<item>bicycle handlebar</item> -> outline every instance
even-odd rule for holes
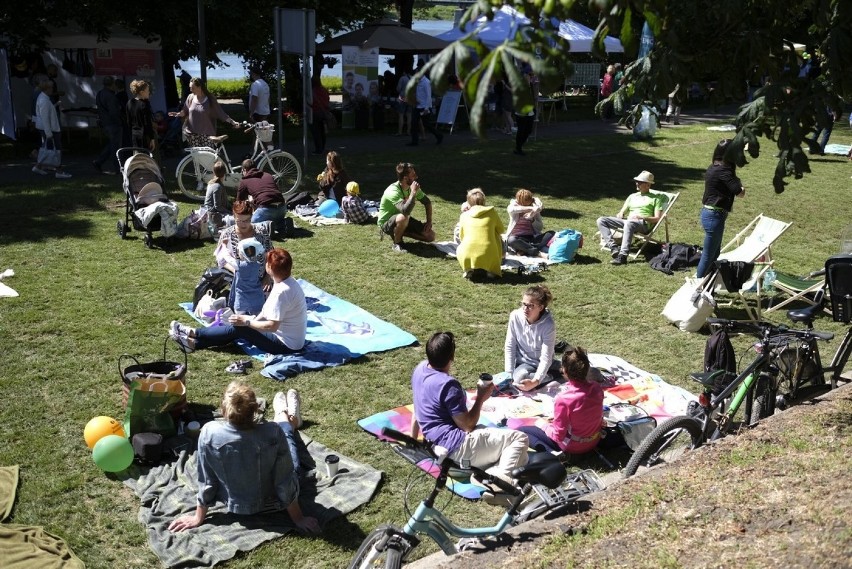
[[[813,330],[803,330],[792,328],[782,325],[776,325],[772,323],[763,321],[739,321],[712,317],[707,319],[708,324],[722,326],[732,331],[740,330],[769,338],[782,335],[793,336],[797,338],[806,339],[815,338],[823,340],[829,340],[833,338],[835,334],[828,332],[821,332]]]

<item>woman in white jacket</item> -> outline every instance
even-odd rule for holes
[[[32,172],[46,176],[48,167],[55,168],[55,177],[61,179],[68,178],[72,176],[63,170],[61,164],[61,146],[60,125],[55,106],[50,98],[53,88],[51,81],[47,80],[40,83],[40,93],[36,102],[35,127],[41,131],[43,147],[50,150],[56,150],[60,152],[60,163],[56,165],[49,165],[39,162],[33,167]]]
[[[504,371],[512,375],[514,384],[523,391],[529,391],[560,377],[560,362],[554,359],[556,330],[553,318],[548,306],[552,299],[551,291],[544,285],[534,285],[525,290],[522,298],[521,307],[512,311],[510,315],[504,347]]]
[[[551,231],[544,232],[541,214],[542,208],[542,202],[527,189],[519,189],[507,208],[510,218],[507,234],[507,245],[519,254],[534,257],[547,257],[548,243],[555,233]]]

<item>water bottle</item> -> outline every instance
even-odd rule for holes
[[[772,291],[773,287],[773,284],[776,279],[776,271],[771,267],[764,273],[763,280],[763,290],[766,292]]]

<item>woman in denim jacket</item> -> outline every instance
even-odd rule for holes
[[[299,465],[296,451],[294,430],[300,418],[287,412],[276,412],[275,421],[270,423],[257,418],[258,404],[254,391],[248,385],[233,381],[226,389],[222,403],[223,421],[211,421],[204,426],[199,437],[197,456],[198,494],[196,512],[176,519],[169,526],[169,530],[176,532],[197,527],[204,523],[209,507],[218,501],[223,502],[228,513],[247,515],[273,510],[285,509],[296,526],[305,533],[318,533],[320,529],[316,518],[304,516],[298,502],[299,490]],[[276,411],[280,396],[276,395]]]

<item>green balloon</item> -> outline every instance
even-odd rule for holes
[[[126,469],[132,464],[134,456],[133,448],[129,440],[123,437],[116,435],[107,435],[98,440],[93,449],[93,457],[95,464],[105,472],[118,472]]]

